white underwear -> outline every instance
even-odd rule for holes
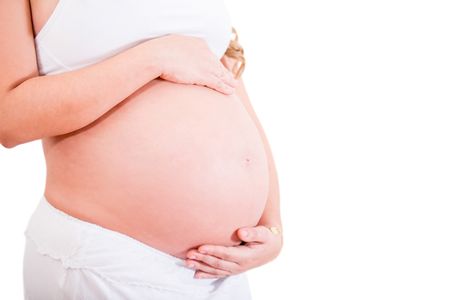
[[[24,295],[26,300],[59,300],[68,299],[99,300],[103,299],[172,300],[252,300],[246,273],[242,273],[221,278],[205,279],[194,278],[195,270],[185,266],[183,260],[145,244],[128,236],[73,217],[53,207],[43,195],[25,230],[26,242],[23,268],[24,284]]]

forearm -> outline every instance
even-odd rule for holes
[[[78,70],[53,75],[33,77],[23,82],[8,92],[0,100],[0,136],[2,144],[9,147],[44,137],[68,133],[84,127],[98,118],[148,82],[157,77],[161,74],[151,56],[151,40],[140,44],[106,60]]]

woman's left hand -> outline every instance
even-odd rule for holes
[[[231,246],[207,245],[202,245],[195,249],[192,249],[187,252],[186,264],[189,268],[189,263],[193,264],[191,268],[196,269],[194,278],[218,278],[238,274],[267,263],[277,257],[281,250],[283,242],[281,234],[275,234],[266,226],[261,225],[253,227],[238,228],[237,235],[242,241],[247,242],[243,245]],[[246,236],[245,232],[249,233]]]

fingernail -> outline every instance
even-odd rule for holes
[[[245,237],[248,236],[248,232],[245,230],[244,229],[241,233],[241,235]]]
[[[196,256],[194,254],[190,254],[189,253],[188,258],[192,259],[196,259]]]
[[[187,262],[187,267],[192,268],[194,267],[194,263],[192,262]]]

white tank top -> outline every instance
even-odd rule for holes
[[[60,0],[49,18],[36,37],[35,42],[39,71],[41,75],[61,73],[90,65],[115,55],[146,40],[172,33],[187,35],[203,38],[207,43],[211,50],[218,58],[222,57],[228,46],[232,33],[230,16],[223,0]]]

